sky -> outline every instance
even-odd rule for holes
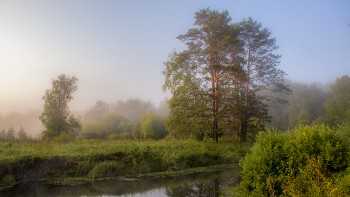
[[[282,56],[279,68],[287,73],[287,78],[295,82],[311,83],[316,82],[324,84],[344,75],[350,75],[350,0],[325,0],[309,1],[299,0],[289,1],[267,0],[229,0],[225,1],[185,0],[168,1],[160,0],[135,1],[131,0],[96,1],[92,0],[35,0],[31,1],[9,0],[0,0],[0,113],[5,116],[12,110],[23,113],[30,109],[43,109],[43,97],[46,89],[50,89],[52,79],[64,74],[78,77],[78,89],[73,95],[73,99],[69,104],[71,110],[83,110],[94,106],[98,99],[112,103],[129,98],[139,98],[146,101],[151,100],[157,107],[161,100],[172,95],[163,92],[164,77],[161,73],[165,67],[162,63],[167,61],[170,52],[186,50],[186,46],[175,38],[181,34],[185,34],[187,30],[194,27],[194,12],[207,8],[221,12],[227,10],[235,23],[251,17],[272,32],[271,38],[276,38],[276,43],[280,48],[274,52]]]

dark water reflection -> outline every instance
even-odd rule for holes
[[[90,182],[82,185],[68,186],[60,186],[44,184],[44,183],[36,181],[29,182],[18,185],[7,191],[0,191],[0,196],[80,196],[132,196],[136,197],[140,196],[150,196],[161,197],[165,196],[174,197],[189,196],[193,197],[210,196],[220,196],[224,194],[223,191],[227,186],[235,186],[239,181],[238,172],[239,174],[239,169],[231,169],[218,172],[212,172],[198,173],[182,176],[163,178],[156,178],[145,176],[133,181],[109,180],[105,180]]]

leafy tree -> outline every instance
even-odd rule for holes
[[[19,130],[17,135],[19,140],[27,140],[28,139],[27,135],[24,131],[24,128],[21,126],[20,130]]]
[[[15,132],[13,127],[11,126],[9,127],[8,128],[6,135],[6,140],[15,140],[15,133],[14,135]]]
[[[325,121],[328,126],[333,127],[343,122],[347,122],[350,121],[350,79],[348,75],[345,75],[340,78],[337,78],[335,82],[331,87],[334,96],[332,99],[328,99],[324,104],[324,107],[327,112],[326,116],[325,117]]]
[[[92,121],[96,122],[101,118],[102,118],[107,114],[109,113],[109,105],[108,103],[101,100],[98,100],[96,103],[96,104],[92,109],[88,110],[84,117],[84,121]]]
[[[56,79],[52,79],[52,89],[46,90],[46,94],[41,99],[45,101],[44,106],[44,110],[39,118],[47,130],[43,132],[43,138],[52,138],[59,135],[63,132],[72,132],[75,127],[80,127],[79,123],[75,118],[73,114],[70,113],[68,106],[68,102],[73,99],[72,94],[78,89],[76,83],[78,80],[75,76],[71,77],[67,77],[64,73]]]
[[[146,139],[154,138],[155,137],[154,134],[153,125],[152,123],[154,118],[154,114],[147,114],[147,116],[144,121],[141,122],[141,131],[143,135],[143,138]]]
[[[141,139],[143,138],[141,130],[141,121],[136,122],[133,126],[132,135],[134,139]]]
[[[195,74],[195,70],[186,62],[181,61],[182,65],[177,63],[177,54],[175,51],[170,61],[166,63],[167,69],[167,73],[177,73],[172,75],[172,82],[166,80],[166,83],[176,83],[172,85],[176,87],[170,87],[170,84],[164,84],[169,86],[172,93],[172,97],[168,101],[170,110],[166,124],[167,129],[171,131],[173,136],[180,137],[186,136],[190,134],[195,134],[202,133],[211,121],[210,119],[211,113],[211,109],[207,106],[209,99],[205,96],[205,92],[200,87],[200,80],[193,77]]]
[[[143,115],[141,122],[141,132],[143,136],[143,138],[148,139],[159,139],[164,137],[169,134],[169,131],[165,128],[166,116],[160,116],[154,113],[147,113]]]
[[[309,112],[305,109],[304,109],[300,111],[297,116],[297,125],[310,125],[310,116],[311,116]]]

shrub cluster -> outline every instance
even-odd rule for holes
[[[238,190],[243,194],[251,196],[276,196],[280,195],[295,196],[318,196],[350,194],[350,181],[347,185],[345,180],[350,178],[350,176],[346,174],[346,170],[349,165],[349,150],[337,133],[324,126],[317,126],[313,127],[305,126],[301,126],[297,129],[283,133],[275,131],[261,132],[258,136],[256,142],[252,148],[251,153],[246,155],[240,162],[242,169],[241,173],[242,179]]]
[[[147,113],[143,114],[139,121],[131,122],[123,116],[117,113],[110,113],[107,114],[97,122],[92,121],[88,121],[83,123],[82,131],[78,135],[77,139],[160,139],[165,137],[169,133],[166,129],[164,124],[166,120],[166,116],[161,116],[154,113]]]

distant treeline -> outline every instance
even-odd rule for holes
[[[165,137],[169,133],[166,129],[164,124],[167,120],[166,116],[169,110],[165,100],[161,102],[158,108],[150,101],[143,101],[137,98],[134,99],[130,98],[125,101],[120,100],[116,103],[110,105],[106,102],[99,100],[97,101],[95,106],[87,111],[80,122],[81,129],[76,128],[73,133],[72,137],[79,139],[93,139],[97,138],[102,139],[158,139]]]
[[[164,124],[169,109],[167,103],[167,98],[160,102],[159,106],[157,108],[150,100],[146,101],[136,98],[130,98],[125,101],[119,100],[115,103],[109,104],[101,100],[97,101],[95,106],[87,110],[75,112],[77,119],[83,127],[79,128],[75,128],[73,132],[61,136],[62,139],[70,139],[78,137],[78,139],[93,139],[91,138],[110,139],[147,139],[151,138],[156,139],[163,138],[168,132],[165,128]],[[45,129],[38,118],[42,112],[42,110],[29,110],[23,114],[13,111],[5,116],[0,116],[0,140],[22,140],[24,139],[42,137],[40,134]]]
[[[12,111],[8,114],[3,116],[0,113],[0,129],[1,131],[5,131],[13,129],[16,134],[20,129],[21,131],[21,127],[25,129],[26,134],[29,136],[36,137],[45,129],[42,125],[38,118],[39,116],[42,112],[43,111],[38,109],[36,110],[29,110],[23,114],[19,112]]]
[[[274,105],[271,101],[269,104],[269,114],[272,118],[272,121],[266,126],[276,128],[284,131],[299,125],[307,125],[312,126],[320,124],[325,124],[331,128],[337,125],[350,120],[350,105],[349,100],[350,84],[350,80],[349,76],[345,75],[340,78],[338,78],[332,83],[329,82],[327,85],[316,83],[309,84],[301,82],[293,82],[287,79],[284,83],[289,86],[293,93],[289,95],[284,94],[280,94],[279,97],[289,102],[289,104],[278,104]],[[267,92],[262,93],[267,95]]]
[[[143,101],[137,98],[130,98],[125,101],[121,100],[110,104],[100,100],[97,101],[95,106],[87,110],[74,113],[83,127],[77,128],[73,132],[62,138],[93,139],[91,138],[112,139],[145,139],[150,138],[157,139],[165,137],[169,132],[164,125],[167,120],[169,110],[166,97],[157,108],[151,101]],[[267,124],[268,128],[276,128],[279,130],[285,130],[300,125],[308,125],[313,126],[319,124],[325,124],[330,127],[349,121],[350,115],[350,108],[349,99],[347,95],[350,84],[350,80],[349,76],[345,75],[340,78],[337,78],[335,82],[330,82],[326,85],[315,83],[308,84],[301,82],[293,82],[285,79],[284,83],[289,86],[293,93],[289,95],[283,94],[277,95],[282,99],[287,100],[289,104],[274,104],[269,101],[269,115],[273,120]],[[40,110],[29,110],[23,114],[13,111],[4,116],[0,116],[0,139],[4,140],[34,138],[39,137],[44,128],[38,118],[42,111]],[[269,96],[268,92],[263,92],[264,96]]]

